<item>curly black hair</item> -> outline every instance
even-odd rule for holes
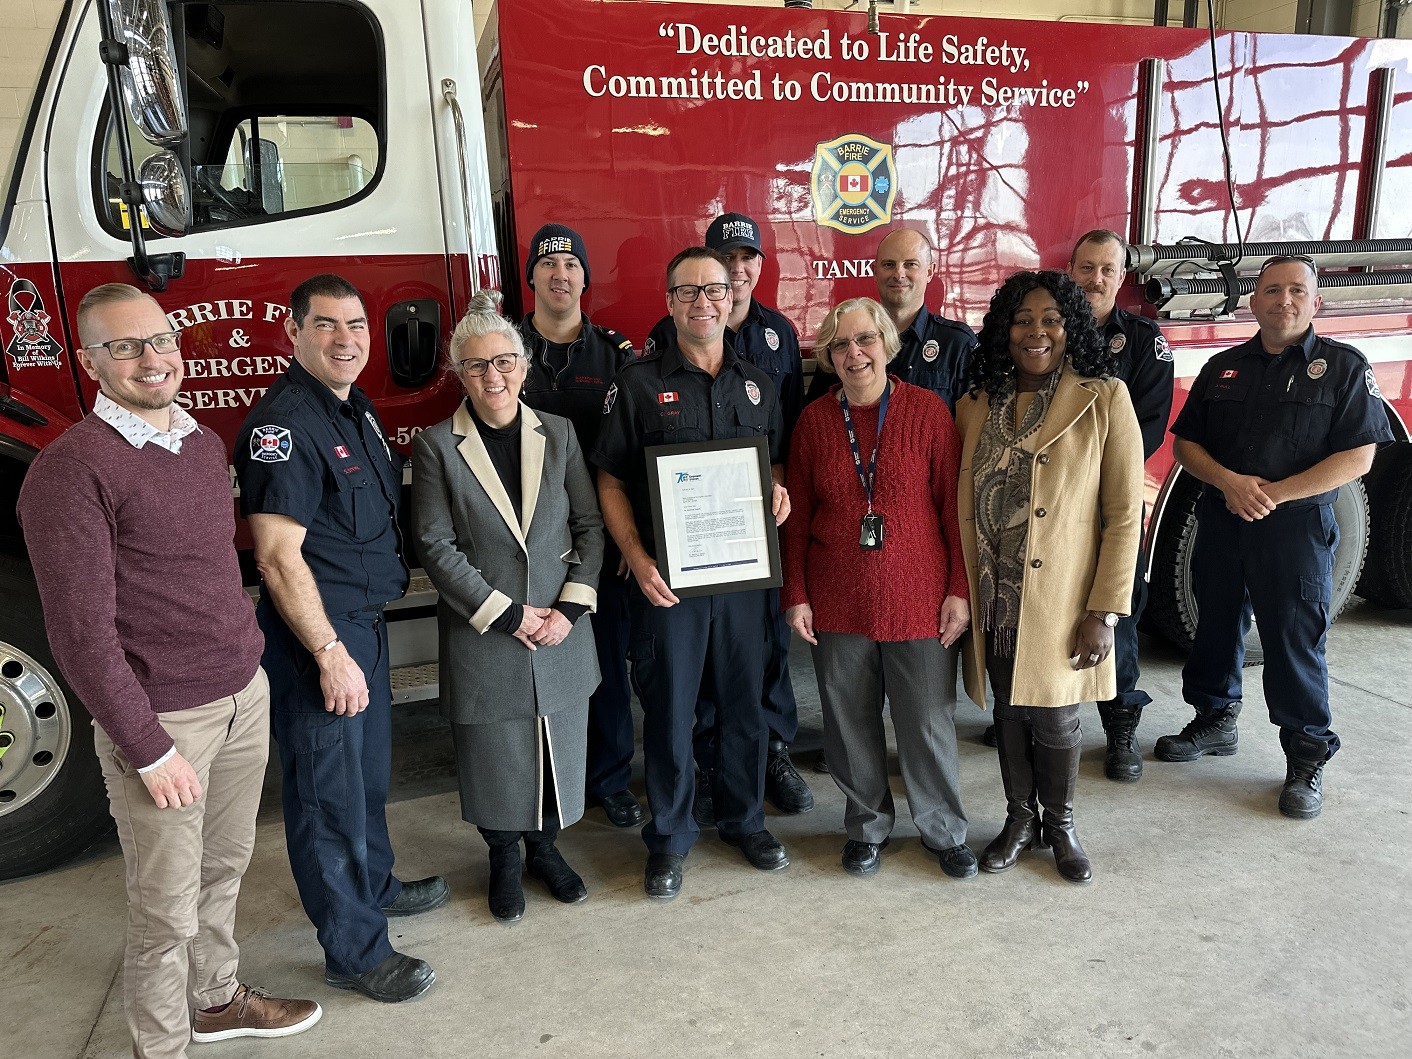
[[[978,337],[978,347],[971,356],[968,371],[969,393],[974,395],[982,391],[994,398],[1007,390],[1017,371],[1009,349],[1011,324],[1024,299],[1035,289],[1044,288],[1052,295],[1064,320],[1067,359],[1075,371],[1089,377],[1108,378],[1117,373],[1117,358],[1103,339],[1082,288],[1061,271],[1020,271],[1010,276],[993,296]]]

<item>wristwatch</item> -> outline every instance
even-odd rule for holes
[[[1115,612],[1089,612],[1090,616],[1102,621],[1105,626],[1111,629],[1116,627],[1120,620],[1120,615]]]

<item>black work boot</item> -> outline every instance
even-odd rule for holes
[[[492,845],[489,849],[490,871],[488,894],[488,907],[495,920],[507,923],[515,922],[521,919],[525,910],[525,901],[522,886],[522,863],[519,845],[518,841],[510,844]]]
[[[1071,882],[1086,883],[1092,879],[1091,863],[1080,843],[1075,829],[1073,801],[1081,752],[1081,746],[1065,749],[1052,749],[1035,742],[1033,749],[1038,797],[1043,810],[1041,832],[1044,842],[1053,848],[1057,870],[1062,877]]]
[[[1197,714],[1178,735],[1161,737],[1155,742],[1154,753],[1159,760],[1171,762],[1189,762],[1208,754],[1215,756],[1230,756],[1236,754],[1238,743],[1237,719],[1242,707],[1242,702],[1235,702],[1221,710]]]
[[[1036,804],[1032,741],[1029,726],[1022,720],[1004,720],[993,726],[996,733],[999,762],[1007,804],[1007,818],[1000,834],[985,847],[980,858],[980,869],[990,873],[1003,872],[1013,867],[1024,850],[1039,848],[1039,818]]]
[[[1136,738],[1136,729],[1141,718],[1142,706],[1124,706],[1116,703],[1100,702],[1098,708],[1107,740],[1104,762],[1105,776],[1111,780],[1121,782],[1137,782],[1141,777],[1143,769],[1142,754]]]
[[[814,808],[814,797],[807,783],[800,775],[790,759],[788,747],[782,740],[771,738],[768,745],[765,781],[765,796],[782,814],[793,815],[805,813]]]
[[[1320,814],[1322,807],[1321,777],[1323,766],[1331,757],[1326,742],[1303,735],[1290,733],[1286,737],[1287,773],[1278,803],[1279,811],[1285,816],[1296,819],[1312,819]]]

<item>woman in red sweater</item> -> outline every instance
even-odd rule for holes
[[[939,396],[886,375],[886,367],[901,347],[897,330],[878,302],[860,297],[843,302],[826,317],[815,344],[820,369],[839,375],[841,385],[805,409],[793,434],[788,472],[792,517],[781,527],[784,568],[782,601],[788,622],[814,648],[813,657],[823,707],[825,752],[833,777],[847,798],[843,867],[857,876],[874,873],[895,821],[882,716],[885,696],[890,704],[902,774],[914,823],[945,872],[956,879],[975,876],[978,862],[966,842],[967,821],[960,800],[954,723],[956,643],[969,624],[969,596],[956,510],[960,444],[952,418]]]

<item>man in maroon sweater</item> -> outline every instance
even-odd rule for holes
[[[316,1002],[277,999],[237,981],[238,948],[233,937],[237,893],[251,854],[269,739],[269,691],[260,662],[262,640],[233,549],[234,521],[224,443],[173,404],[183,376],[179,337],[154,299],[131,286],[110,283],[90,291],[79,304],[80,365],[101,387],[92,412],[44,450],[27,473],[18,504],[43,605],[50,646],[60,669],[96,721],[95,742],[125,860],[129,913],[124,968],[124,1000],[135,1056],[145,1059],[184,1057],[188,1042],[290,1035],[311,1027],[322,1015]]]

